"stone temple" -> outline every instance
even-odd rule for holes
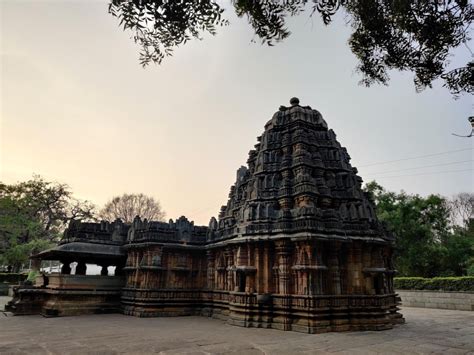
[[[231,187],[227,204],[221,208],[218,219],[212,218],[208,227],[195,225],[184,217],[167,223],[135,219],[131,225],[125,225],[121,221],[94,223],[73,222],[66,231],[64,239],[58,247],[41,253],[34,257],[45,260],[60,260],[63,266],[60,273],[39,277],[35,286],[18,287],[8,309],[17,314],[39,313],[48,316],[108,312],[121,312],[127,315],[142,317],[201,315],[225,319],[228,323],[248,327],[262,327],[313,333],[335,331],[388,329],[404,321],[398,310],[399,299],[393,289],[394,267],[392,261],[394,238],[376,218],[373,201],[361,189],[362,180],[350,163],[349,153],[338,142],[320,113],[308,106],[300,106],[298,99],[292,98],[290,107],[281,106],[268,122],[254,149],[249,152],[248,166],[238,169],[235,184]],[[86,263],[102,265],[102,275],[86,275]],[[107,276],[107,266],[116,265],[115,276]],[[71,275],[70,262],[78,262],[75,275]]]

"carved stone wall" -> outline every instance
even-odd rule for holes
[[[392,261],[394,238],[376,218],[374,204],[361,188],[362,180],[352,166],[346,149],[340,145],[319,112],[307,106],[301,107],[298,99],[292,98],[290,107],[282,106],[267,124],[255,147],[250,151],[247,166],[238,169],[235,184],[231,187],[227,204],[221,208],[218,219],[212,218],[208,227],[196,226],[184,217],[167,223],[135,219],[130,227],[118,221],[111,223],[71,225],[65,236],[74,241],[120,245],[127,258],[123,270],[126,281],[121,297],[122,310],[125,314],[145,317],[201,314],[225,319],[231,324],[250,327],[264,327],[313,333],[333,331],[387,329],[404,320],[396,308],[399,300],[393,289],[394,268]]]
[[[313,332],[390,328],[403,320],[397,312],[397,299],[391,284],[387,282],[393,272],[381,256],[386,250],[386,246],[361,243],[338,244],[331,241],[293,241],[286,239],[281,239],[228,245],[221,247],[204,246],[189,249],[184,246],[180,249],[163,245],[159,247],[149,245],[145,248],[129,247],[129,261],[125,269],[127,273],[127,284],[123,291],[122,300],[125,314],[140,316],[205,315],[225,317],[231,324]],[[361,249],[371,249],[364,259],[357,255]]]
[[[128,256],[126,268],[127,284],[121,297],[125,314],[146,316],[201,314],[227,319],[230,324],[310,332],[387,329],[404,320],[397,310],[398,299],[393,289],[393,266],[391,261],[394,239],[377,220],[373,203],[361,189],[362,180],[349,162],[350,158],[318,111],[300,106],[297,99],[291,99],[292,107],[282,107],[265,126],[265,131],[249,154],[248,166],[239,168],[235,183],[230,190],[228,203],[222,207],[218,219],[212,218],[208,228],[194,226],[183,217],[169,224],[136,220],[130,229],[126,246]]]

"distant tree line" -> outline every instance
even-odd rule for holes
[[[450,199],[437,195],[431,195],[424,197],[403,192],[398,193],[387,191],[374,181],[366,184],[365,188],[375,201],[377,215],[396,236],[395,265],[398,271],[398,276],[416,276],[425,277],[474,275],[474,193],[461,193]]]
[[[418,276],[425,277],[474,275],[474,194],[470,193],[459,194],[450,199],[437,195],[431,195],[424,197],[403,192],[397,193],[388,191],[375,182],[369,182],[365,187],[375,202],[378,217],[396,236],[395,263],[399,276]],[[118,218],[130,224],[136,215],[152,220],[164,220],[165,214],[158,200],[143,194],[125,194],[112,198],[99,212],[91,202],[75,199],[68,185],[44,180],[39,175],[30,180],[9,185],[0,182],[0,268],[10,267],[11,271],[17,271],[27,264],[29,256],[55,245],[61,240],[64,231],[70,220],[95,221],[103,219],[112,221]]]

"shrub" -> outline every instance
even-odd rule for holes
[[[467,268],[467,275],[470,276],[474,276],[474,258],[471,258],[469,262],[469,264]]]
[[[465,276],[463,277],[437,277],[433,278],[411,277],[400,277],[394,278],[394,285],[395,289],[406,290],[425,290],[448,291],[474,291],[474,276]]]
[[[0,283],[17,284],[18,284],[22,281],[25,281],[28,275],[27,274],[17,273],[0,273]]]

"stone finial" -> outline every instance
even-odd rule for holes
[[[300,102],[298,98],[294,97],[290,99],[290,103],[292,107],[293,106],[299,105],[299,101]]]

